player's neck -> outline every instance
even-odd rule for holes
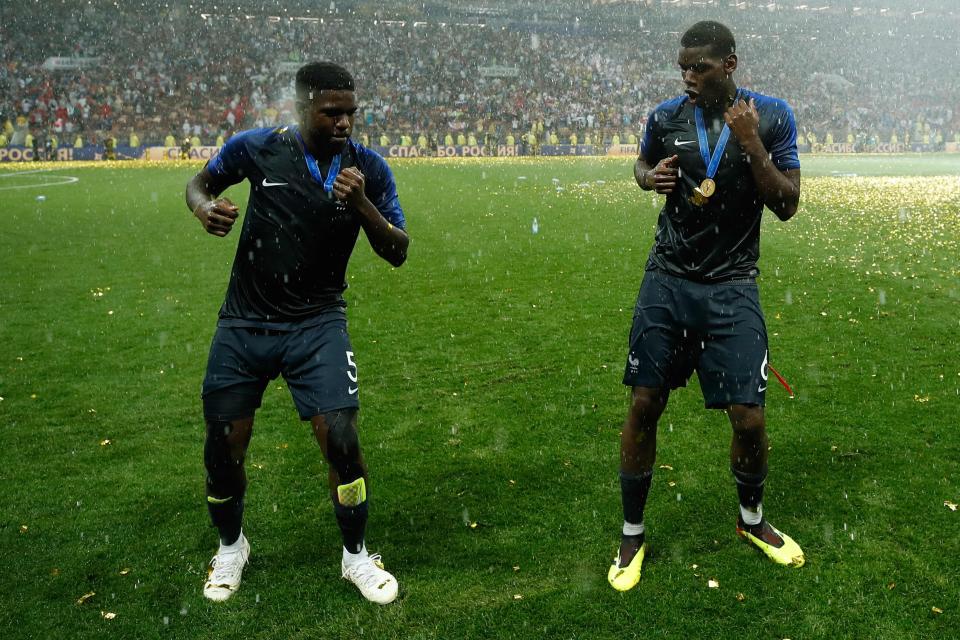
[[[321,164],[328,164],[337,153],[330,149],[311,144],[308,140],[304,140],[304,145],[306,149],[317,162]]]
[[[733,105],[738,89],[735,83],[731,79],[724,84],[720,93],[716,99],[704,101],[701,107],[707,114],[721,114],[728,108]]]
[[[319,145],[305,135],[300,138],[305,151],[311,155],[320,165],[329,164],[334,156],[339,154],[341,150],[337,150],[325,145]]]

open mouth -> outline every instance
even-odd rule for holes
[[[699,94],[696,90],[687,88],[685,92],[688,96],[690,102],[696,102],[697,98],[698,98]]]

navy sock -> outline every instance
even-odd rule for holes
[[[343,538],[343,546],[351,553],[357,554],[363,549],[366,523],[368,515],[368,500],[356,506],[345,506],[341,504],[334,497],[334,508],[335,516]]]
[[[221,543],[225,545],[230,545],[237,541],[241,532],[244,503],[243,497],[229,499],[226,503],[213,503],[208,500],[207,504],[212,523],[218,530]]]
[[[624,521],[633,524],[639,524],[643,523],[644,510],[652,480],[653,471],[649,470],[638,474],[631,474],[621,471],[620,480]]]
[[[767,475],[767,470],[765,467],[761,473],[748,473],[732,468],[730,468],[735,478],[739,501],[740,505],[748,509],[755,511],[762,502],[765,479]]]

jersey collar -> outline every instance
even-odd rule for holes
[[[297,139],[303,151],[308,169],[316,182],[322,184],[325,192],[329,194],[332,193],[333,185],[340,170],[341,158],[342,152],[332,157],[326,180],[323,177],[316,159],[308,150],[302,137],[298,127],[294,131]]]

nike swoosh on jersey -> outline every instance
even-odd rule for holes
[[[358,391],[358,387],[348,387],[348,393],[351,395],[356,394]]]
[[[679,140],[675,140],[674,143],[675,146],[684,146],[686,145],[695,143],[697,141],[691,140],[687,140],[683,141]]]
[[[269,182],[265,177],[262,182],[262,186],[265,187],[280,186],[289,184],[286,182]]]
[[[765,386],[758,386],[758,392],[763,392],[765,391],[767,387]]]

